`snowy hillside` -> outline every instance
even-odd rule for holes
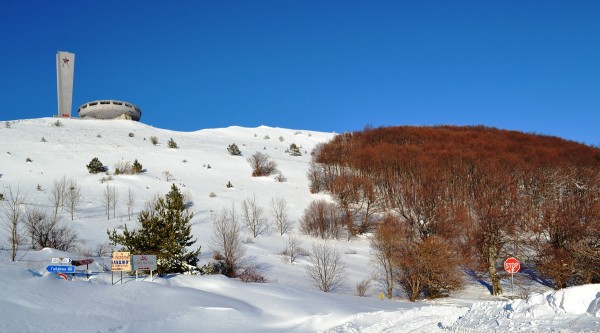
[[[51,190],[54,182],[64,176],[75,180],[81,187],[83,200],[75,212],[73,222],[67,210],[61,211],[62,223],[71,226],[79,235],[78,251],[67,253],[47,248],[40,251],[22,250],[11,263],[4,228],[0,233],[3,249],[0,253],[0,332],[227,332],[471,332],[524,331],[563,332],[600,331],[600,285],[588,285],[555,292],[517,275],[515,279],[528,287],[519,291],[530,294],[528,299],[509,300],[491,297],[484,286],[466,276],[466,288],[447,299],[412,303],[402,300],[380,301],[381,286],[375,281],[367,291],[366,297],[355,297],[355,284],[374,276],[368,238],[363,236],[353,240],[332,242],[343,255],[349,278],[332,293],[319,292],[307,277],[304,269],[307,259],[302,256],[291,265],[279,255],[288,239],[274,230],[254,238],[247,232],[247,265],[256,266],[269,282],[260,284],[246,283],[216,275],[208,276],[180,275],[152,280],[126,276],[122,284],[111,285],[111,273],[102,269],[108,258],[95,257],[90,280],[82,275],[68,282],[45,271],[52,257],[84,258],[93,253],[98,244],[107,243],[107,229],[137,228],[136,216],[153,196],[166,194],[174,182],[190,199],[194,214],[192,231],[202,249],[200,265],[210,262],[213,254],[209,246],[212,231],[211,214],[233,206],[239,208],[243,200],[252,197],[268,212],[272,198],[284,198],[289,208],[289,217],[295,227],[308,203],[324,194],[310,194],[306,175],[313,147],[332,138],[335,134],[266,127],[209,129],[186,133],[155,128],[141,123],[119,120],[106,121],[71,119],[61,119],[58,127],[54,118],[12,121],[0,127],[0,193],[17,190],[25,196],[26,206],[52,211]],[[267,154],[275,161],[286,180],[282,182],[271,177],[252,177],[248,158],[257,151]],[[107,184],[116,188],[119,196],[115,218],[108,219],[102,196]],[[116,162],[132,162],[136,159],[143,165],[144,173],[137,175],[113,175]],[[95,156],[107,167],[112,180],[105,173],[89,174],[86,166]],[[303,235],[295,228],[289,233],[301,239],[303,249],[309,249],[314,239]],[[134,198],[134,213],[130,222],[126,201],[130,190]],[[243,156],[231,156],[226,148],[235,142]],[[286,152],[292,143],[300,147],[301,156],[292,156]],[[167,143],[172,138],[179,148],[169,148]],[[158,145],[151,144],[152,136],[158,139]]]

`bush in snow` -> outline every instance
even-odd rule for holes
[[[101,161],[96,157],[94,157],[87,166],[89,173],[96,174],[102,172],[104,172],[106,169]]]
[[[286,151],[288,153],[292,156],[301,156],[300,148],[294,143],[292,143]]]
[[[252,169],[252,177],[268,176],[272,174],[277,170],[277,166],[276,162],[272,161],[268,155],[260,152],[257,152],[247,159],[247,160],[250,165]]]
[[[324,292],[329,292],[334,290],[343,284],[347,277],[346,269],[339,251],[329,243],[325,242],[313,243],[311,255],[308,260],[309,262],[305,267],[307,275],[312,281],[314,285]]]
[[[63,251],[68,251],[72,250],[78,237],[77,233],[72,229],[67,226],[59,224],[59,220],[56,216],[52,217],[48,217],[47,213],[38,208],[35,208],[26,212],[25,221],[27,231],[31,241],[32,248],[40,250],[46,247],[52,248]]]
[[[143,170],[143,166],[139,163],[137,159],[136,158],[132,166],[132,170],[134,174],[138,174],[142,172]]]
[[[176,142],[171,138],[170,138],[168,142],[168,147],[171,148],[178,148],[178,146]]]
[[[230,145],[229,145],[227,149],[227,150],[230,154],[231,155],[236,156],[241,155],[241,152],[237,145],[234,143]]]

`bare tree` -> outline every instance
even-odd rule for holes
[[[54,216],[57,216],[58,212],[58,208],[64,206],[64,201],[66,193],[66,187],[67,181],[65,176],[64,176],[58,180],[54,180],[53,186],[51,192],[51,197],[54,209]]]
[[[269,176],[277,170],[277,165],[275,161],[270,160],[269,155],[259,152],[257,152],[247,159],[247,160],[250,165],[252,169],[252,177]]]
[[[210,241],[210,245],[213,251],[220,257],[224,258],[225,270],[225,275],[229,277],[235,277],[243,259],[245,254],[245,249],[241,239],[241,227],[237,220],[235,209],[233,206],[229,209],[223,208],[222,212],[218,215],[214,214],[212,218],[213,220],[213,234]]]
[[[173,179],[173,175],[170,173],[171,172],[166,170],[162,172],[163,177],[164,177],[167,182],[171,181]]]
[[[23,211],[23,205],[25,201],[25,196],[22,195],[19,188],[14,192],[10,186],[8,188],[8,194],[3,202],[4,208],[4,216],[3,227],[9,233],[8,239],[11,249],[11,260],[15,262],[17,252],[22,240],[22,234],[21,225],[23,217],[22,215]]]
[[[288,219],[288,212],[287,201],[283,198],[272,198],[270,204],[271,202],[271,214],[275,221],[278,230],[281,236],[282,235],[292,229],[292,222]]]
[[[288,240],[285,248],[283,252],[282,250],[282,255],[284,255],[289,263],[294,263],[302,250],[301,247],[301,243],[299,239],[293,236],[288,236]]]
[[[110,213],[111,207],[113,210],[113,218],[115,217],[116,203],[117,203],[118,195],[117,191],[115,186],[113,186],[107,185],[103,193],[103,202],[105,205],[107,215],[107,219],[110,219]]]
[[[371,245],[373,250],[373,255],[375,263],[381,270],[383,274],[383,283],[386,289],[388,300],[393,298],[394,282],[396,278],[396,272],[394,268],[393,259],[402,241],[406,237],[406,233],[400,220],[394,216],[388,215],[383,220],[378,226],[371,241]]]
[[[116,187],[114,186],[112,187],[111,204],[113,212],[113,218],[117,217],[116,216],[116,207],[118,202],[119,194]]]
[[[155,193],[150,199],[148,199],[144,205],[143,211],[146,211],[152,214],[155,212],[156,205],[158,200],[161,199],[161,195],[159,193]]]
[[[314,284],[316,286],[323,292],[328,292],[332,291],[341,285],[347,278],[346,270],[340,252],[334,247],[327,242],[315,242],[312,247],[312,251],[309,259],[309,263],[305,267],[307,274]]]
[[[324,239],[329,238],[339,238],[342,227],[342,217],[336,204],[328,202],[322,199],[318,199],[311,202],[305,210],[300,222],[300,228],[303,233]]]
[[[67,208],[71,215],[71,220],[75,219],[74,218],[74,213],[76,209],[81,202],[81,188],[74,179],[69,179],[67,185],[67,189],[65,199],[67,204]]]
[[[131,220],[131,215],[133,211],[133,207],[135,203],[135,196],[131,188],[128,188],[127,201],[128,216],[128,220]]]
[[[256,200],[256,195],[251,197],[247,198],[242,202],[242,218],[244,222],[251,231],[254,238],[263,233],[267,231],[269,226],[264,216],[264,212],[263,208],[259,206]]]
[[[29,235],[31,238],[32,244],[32,248],[39,249],[47,247],[57,249],[63,251],[69,251],[73,249],[73,246],[78,237],[75,231],[66,226],[60,226],[58,217],[48,218],[46,212],[35,208],[27,211],[25,221]]]

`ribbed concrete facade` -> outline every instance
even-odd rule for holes
[[[81,105],[78,109],[79,118],[109,119],[123,118],[138,121],[140,120],[142,113],[140,108],[128,102],[115,100],[97,100]]]

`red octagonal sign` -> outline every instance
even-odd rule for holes
[[[512,274],[517,273],[520,269],[520,263],[516,258],[512,257],[508,258],[507,258],[504,263],[504,268],[507,272]]]

